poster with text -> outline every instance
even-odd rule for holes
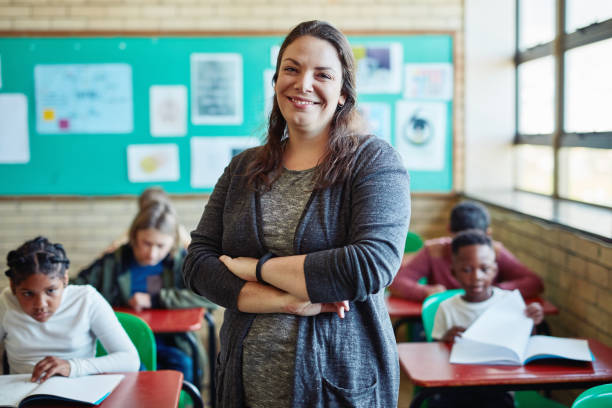
[[[414,64],[405,64],[405,84],[403,97],[406,99],[424,99],[451,100],[453,96],[453,71],[451,63],[442,63]]]
[[[231,137],[191,137],[191,186],[197,188],[212,189],[233,157],[248,148],[260,145],[260,141],[256,138],[252,137],[246,137],[235,136]]]
[[[446,144],[447,104],[443,102],[416,102],[403,100],[396,103],[395,112],[396,117],[395,126],[395,146],[401,155],[407,169],[413,170],[439,171],[444,169]]]
[[[28,105],[26,96],[24,94],[12,93],[0,94],[0,163],[28,163],[30,159],[28,123]]]
[[[133,129],[133,113],[132,70],[130,65],[117,63],[107,64],[60,64],[36,65],[34,69],[36,115],[36,128],[39,133],[89,133],[131,133]]]
[[[155,137],[174,136],[182,136],[186,135],[187,129],[187,88],[182,85],[155,85],[150,87],[150,127],[151,135]]]
[[[175,144],[145,144],[141,145],[130,145],[127,147],[128,169],[128,178],[130,182],[148,182],[177,181],[179,178],[179,159],[178,146]]]
[[[192,123],[198,125],[240,125],[243,121],[243,63],[241,54],[233,53],[193,53],[191,57],[191,81]]]
[[[353,51],[357,65],[357,89],[358,93],[371,94],[400,93],[402,88],[403,46],[399,43],[369,43],[365,44],[356,44],[352,45]]]
[[[275,70],[271,69],[265,69],[263,73],[264,88],[263,91],[265,102],[264,111],[266,120],[268,118],[272,109],[275,95],[275,91],[272,82]]]

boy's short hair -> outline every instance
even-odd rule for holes
[[[490,224],[490,217],[488,212],[484,206],[478,203],[470,201],[464,201],[454,206],[451,211],[450,220],[450,232],[455,233],[470,229],[477,229],[486,232]]]
[[[493,248],[492,239],[482,231],[477,229],[470,229],[460,232],[454,236],[451,244],[452,252],[453,254],[457,254],[460,248],[465,246],[476,245],[486,245]]]

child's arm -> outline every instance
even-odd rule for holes
[[[525,310],[525,314],[530,318],[534,320],[534,324],[536,325],[540,324],[543,320],[544,316],[543,308],[542,307],[539,303],[535,302],[528,305],[527,306]]]
[[[69,361],[52,356],[47,356],[38,362],[33,369],[31,380],[33,382],[38,382],[42,383],[52,376],[56,375],[69,377],[70,375],[71,369]]]
[[[415,255],[413,259],[406,264],[402,265],[389,288],[393,295],[410,300],[418,301],[422,301],[428,296],[434,293],[442,292],[447,289],[442,285],[425,285],[418,283],[418,280],[424,277],[428,277],[431,273],[431,260],[426,247],[424,247]]]
[[[453,343],[457,338],[461,337],[463,333],[466,329],[465,327],[458,326],[454,326],[447,330],[446,332],[442,337],[440,340],[444,342]]]
[[[71,370],[70,377],[107,372],[125,372],[138,371],[140,364],[136,349],[118,320],[114,312],[108,303],[95,289],[91,288],[90,299],[91,303],[86,314],[83,314],[83,318],[89,318],[92,333],[101,342],[108,354],[106,356],[98,357],[74,359],[69,360]]]

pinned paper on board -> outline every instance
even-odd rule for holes
[[[453,72],[452,65],[448,63],[430,63],[412,64],[405,64],[405,84],[403,97],[406,99],[426,99],[451,100],[453,96]]]
[[[36,65],[34,69],[36,114],[36,126],[38,132],[47,134],[56,133],[131,133],[133,128],[132,71],[130,64],[108,63],[106,64],[52,64]]]
[[[280,47],[279,45],[275,45],[271,47],[270,52],[270,66],[276,68],[277,63],[278,55],[280,51]]]
[[[443,102],[415,102],[402,100],[396,103],[395,112],[396,117],[395,126],[395,145],[402,158],[407,169],[414,170],[438,171],[444,169],[445,160],[447,115],[447,104]]]
[[[275,91],[272,82],[275,71],[274,69],[265,69],[263,73],[264,88],[263,92],[265,100],[264,104],[265,104],[264,108],[265,118],[268,118],[272,109],[275,95]]]
[[[357,108],[369,125],[368,132],[369,132],[391,144],[391,133],[390,129],[391,125],[391,113],[389,104],[382,102],[360,102]]]
[[[147,145],[130,145],[127,147],[128,167],[128,178],[130,182],[172,181],[177,181],[179,178],[179,161],[178,146],[175,144],[151,144]]]
[[[243,121],[243,66],[242,55],[237,53],[192,53],[191,58],[191,81],[192,123],[197,125],[216,124],[240,125]]]
[[[6,93],[0,95],[0,163],[29,163],[30,157],[28,123],[28,112],[27,99],[24,94],[17,94]]]
[[[403,49],[401,43],[369,43],[365,44],[358,44],[352,45],[353,51],[357,65],[357,89],[358,93],[368,94],[377,93],[400,93],[402,85],[402,75]]]
[[[260,145],[260,141],[254,137],[242,137],[236,136],[232,137],[191,137],[191,187],[198,188],[212,189],[228,164],[234,156],[249,148]]]
[[[155,85],[150,87],[150,125],[151,135],[155,137],[174,136],[184,136],[187,132],[187,88],[182,85]]]

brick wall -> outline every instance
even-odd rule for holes
[[[551,327],[552,335],[566,337],[583,337],[594,338],[607,345],[612,347],[612,246],[588,238],[553,225],[537,222],[530,218],[506,211],[490,208],[492,219],[493,236],[501,241],[524,263],[543,278],[545,286],[545,297],[560,309],[559,315],[545,318]],[[555,398],[570,405],[580,391],[560,391],[553,394]]]

